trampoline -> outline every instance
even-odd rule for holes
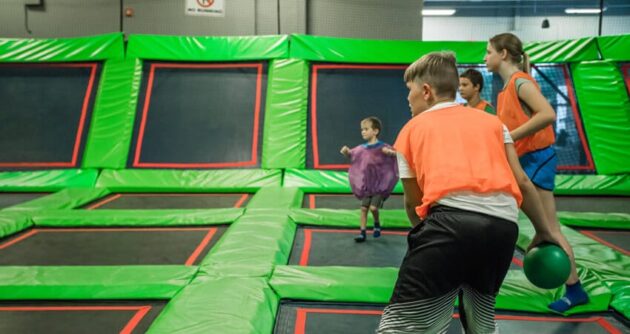
[[[373,333],[377,329],[384,306],[380,305],[306,302],[288,301],[281,301],[274,331],[275,334],[342,333],[346,334],[359,333]],[[496,318],[500,332],[514,334],[528,334],[532,333],[545,334],[565,333],[584,334],[612,333],[616,334],[627,333],[630,329],[628,325],[611,313],[592,314],[566,317],[551,316],[528,313],[517,313],[497,311]],[[462,329],[456,309],[447,334],[461,334]]]
[[[253,167],[260,167],[260,141],[266,93],[267,67],[266,62],[230,63],[174,63],[145,61],[143,67],[143,74],[134,132],[128,163],[129,168],[186,168],[191,169]]]
[[[29,201],[48,195],[50,193],[25,193],[9,192],[7,193],[0,193],[0,209],[6,208],[11,206]]]
[[[146,332],[151,324],[163,309],[165,302],[157,301],[84,301],[62,302],[40,301],[24,301],[18,302],[13,301],[9,302],[0,302],[0,333],[97,333],[117,333],[126,334]]]
[[[239,208],[245,206],[251,197],[251,194],[239,193],[162,193],[158,194],[144,193],[120,193],[116,194],[112,194],[82,207],[87,210],[100,209],[196,209],[219,208]]]
[[[299,226],[289,260],[289,265],[312,266],[340,266],[363,267],[400,267],[407,249],[407,237],[408,231],[402,230],[383,230],[380,238],[374,239],[368,230],[368,240],[364,243],[356,243],[352,238],[358,234],[358,229],[339,229]],[[522,269],[523,252],[516,249],[510,269]]]
[[[583,234],[594,240],[598,241],[598,242],[616,250],[627,256],[630,256],[630,230],[601,229],[591,229],[581,228],[577,230]]]
[[[359,209],[361,202],[353,194],[305,194],[302,207],[312,209],[320,208],[337,209]],[[384,203],[382,209],[404,209],[404,195],[392,194]]]
[[[226,230],[226,226],[214,226],[216,227],[137,228],[32,228],[0,240],[0,265],[9,266],[26,266],[121,265],[181,264],[192,265],[199,263]]]
[[[555,196],[557,211],[586,212],[615,213],[626,213],[630,214],[630,197],[624,196]]]
[[[6,63],[0,65],[0,99],[3,103],[3,111],[0,115],[0,170],[6,170],[54,168],[75,168],[80,167],[96,93],[100,76],[100,63],[46,63],[36,64]]]

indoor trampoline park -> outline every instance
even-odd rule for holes
[[[377,138],[392,145],[411,116],[404,71],[418,58],[435,51],[452,51],[456,56],[458,74],[473,68],[484,79],[480,97],[495,106],[504,87],[500,76],[487,69],[485,61],[489,37],[507,31],[523,36],[523,46],[532,63],[530,74],[555,112],[553,147],[557,157],[554,196],[560,228],[573,249],[579,279],[590,300],[561,313],[547,307],[565,294],[565,286],[544,290],[527,280],[523,260],[536,232],[523,212],[518,215],[518,235],[510,266],[496,298],[496,325],[501,334],[630,333],[630,12],[630,5],[623,1],[574,1],[578,9],[599,8],[598,13],[575,17],[565,11],[567,1],[406,1],[388,6],[374,0],[252,1],[109,1],[41,0],[0,3],[0,158],[0,333],[99,333],[344,334],[375,333],[391,297],[412,231],[401,180],[379,209],[381,236],[373,237],[374,216],[368,212],[366,241],[355,242],[363,210],[349,183],[350,160],[340,153],[341,147],[362,145],[360,121],[371,115],[383,121]],[[446,334],[465,333],[456,300]],[[420,11],[448,8],[458,10],[454,16],[435,16]],[[466,22],[486,21],[481,32],[464,26]],[[573,33],[561,24],[584,25]],[[467,102],[458,93],[456,103]]]

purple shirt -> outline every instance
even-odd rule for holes
[[[360,199],[375,195],[381,195],[384,199],[390,195],[398,180],[397,157],[388,155],[382,152],[382,147],[392,147],[380,141],[375,144],[369,145],[365,144],[357,146],[350,150],[351,165],[349,169],[349,180],[354,195]]]

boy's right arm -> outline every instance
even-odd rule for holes
[[[350,151],[351,151],[349,147],[345,145],[341,148],[340,153],[342,154],[348,158],[350,157]]]
[[[422,220],[418,216],[416,212],[416,207],[421,205],[422,201],[423,194],[418,185],[416,178],[402,178],[401,181],[403,186],[404,192],[404,205],[406,213],[413,227],[414,227],[422,223]]]

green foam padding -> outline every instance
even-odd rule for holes
[[[307,105],[309,78],[309,67],[306,61],[299,59],[279,59],[271,62],[268,78],[263,139],[261,166],[265,168],[304,168],[306,156],[307,114]]]
[[[138,35],[132,34],[128,36],[127,58],[136,58],[175,61],[234,61],[285,58],[289,55],[288,36],[284,35],[264,36],[231,36],[227,37],[219,36],[215,37],[205,36],[178,36]]]
[[[290,169],[287,169],[284,174],[283,185],[286,187],[296,187],[307,193],[352,193],[348,179],[348,173],[344,171],[316,170]],[[395,193],[402,193],[403,190],[401,182],[398,182],[393,191]]]
[[[282,172],[278,170],[244,169],[221,170],[103,170],[97,182],[97,186],[107,188],[114,192],[254,192],[264,186],[280,186]]]
[[[590,37],[581,39],[567,40],[532,42],[524,44],[524,50],[530,57],[531,63],[560,63],[596,60],[600,59],[598,46],[595,37]]]
[[[576,88],[577,97],[580,105],[581,113],[589,144],[598,174],[609,174],[630,173],[630,111],[630,101],[623,77],[616,63],[609,61],[596,61],[594,62],[584,62],[572,65],[572,73]]]
[[[87,37],[67,38],[43,39],[30,39],[0,38],[0,62],[64,62],[87,61],[94,61],[110,59],[120,59],[124,58],[123,33],[111,33],[109,34],[99,35]]]
[[[347,227],[358,228],[360,225],[360,210],[322,209],[296,209],[291,209],[290,216],[292,220],[299,224],[334,227]],[[405,211],[403,210],[379,210],[381,223],[384,228],[412,228]],[[373,226],[373,219],[371,215],[368,216],[368,226]]]
[[[630,175],[623,174],[621,175],[557,175],[555,179],[556,186],[553,192],[558,195],[619,195],[626,196],[630,195]]]
[[[27,202],[18,204],[5,209],[3,211],[32,211],[58,209],[71,209],[79,207],[92,201],[109,194],[109,190],[104,188],[68,188],[43,197],[38,198]]]
[[[228,208],[224,209],[207,209],[201,210],[179,209],[155,210],[50,210],[33,213],[31,219],[36,226],[56,227],[107,226],[198,226],[210,225],[228,224],[238,219],[243,213],[245,209],[233,208]]]
[[[126,60],[109,60],[105,62],[101,76],[101,80],[94,108],[83,159],[83,168],[105,168],[120,169],[125,168],[131,141],[142,72],[142,62],[137,59],[128,59]]]
[[[0,214],[0,238],[3,238],[19,232],[32,226],[33,224],[27,215],[19,212],[12,212],[2,211]]]
[[[94,187],[98,174],[97,170],[85,169],[65,169],[63,170],[23,171],[0,172],[0,191],[9,192],[13,191],[20,192],[38,192],[57,191],[65,188],[82,187]]]
[[[626,35],[603,36],[597,37],[597,42],[602,55],[603,59],[607,60],[622,61],[630,61],[630,53],[627,51],[630,50],[630,34],[624,34]]]
[[[259,209],[270,208],[287,209],[301,206],[303,199],[303,192],[297,188],[283,187],[263,187],[252,197],[247,206],[248,209]]]
[[[585,212],[558,212],[557,215],[559,220],[563,225],[579,227],[601,228],[606,229],[623,229],[630,230],[630,214],[620,213],[607,213]]]
[[[264,278],[221,278],[197,277],[193,282],[177,294],[167,305],[148,330],[148,334],[167,333],[184,333],[189,334],[204,333],[238,334],[247,333],[272,333],[279,300]]]
[[[168,265],[163,266],[151,265],[142,266],[31,266],[27,267],[11,266],[0,267],[0,300],[78,300],[101,299],[169,299],[190,282],[196,273],[198,268],[194,266]]]
[[[287,210],[273,209],[247,209],[246,214],[233,223],[200,264],[200,272],[210,276],[269,277],[275,264],[287,264],[295,236],[296,226],[289,218]]]

